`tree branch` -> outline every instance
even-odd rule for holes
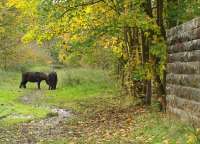
[[[101,1],[108,5],[108,7],[109,7],[113,10],[119,15],[120,15],[120,11],[119,13],[118,9],[113,0],[111,0],[111,1],[113,5],[113,6],[110,5],[104,0]]]
[[[78,5],[76,5],[72,7],[68,7],[63,13],[60,17],[63,17],[66,13],[79,7],[83,7],[96,4],[100,2],[102,2],[102,0],[99,0],[95,1],[91,1],[86,3],[82,3]]]

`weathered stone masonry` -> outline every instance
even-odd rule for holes
[[[190,21],[179,26],[173,28],[167,31],[168,45],[168,53],[167,76],[167,95],[168,111],[174,114],[179,117],[183,120],[188,120],[200,124],[200,66],[200,18],[197,18]]]

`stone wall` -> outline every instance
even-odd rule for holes
[[[167,31],[168,45],[168,53],[167,76],[167,98],[168,106],[167,104],[168,111],[174,114],[183,120],[188,120],[198,124],[200,121],[200,18],[197,18],[190,21],[179,26],[173,28]]]

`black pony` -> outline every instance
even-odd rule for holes
[[[49,72],[48,78],[49,90],[55,90],[56,89],[57,81],[57,73],[55,72],[51,72],[50,74]]]
[[[49,84],[48,81],[48,77],[45,73],[41,72],[24,72],[26,73],[22,73],[22,79],[20,84],[20,88],[26,88],[26,83],[29,82],[36,82],[38,86],[38,89],[40,89],[40,85],[41,81],[45,80],[47,84]]]

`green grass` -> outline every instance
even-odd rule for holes
[[[68,108],[77,109],[76,105],[77,101],[82,101],[82,100],[94,97],[101,95],[103,95],[106,93],[112,93],[115,87],[114,82],[110,80],[109,76],[108,75],[105,71],[99,70],[80,68],[70,68],[72,69],[68,69],[56,70],[58,75],[58,81],[57,90],[53,91],[51,91],[45,90],[46,100],[45,98],[43,102],[47,103],[51,105],[55,105],[59,107],[63,107]]]
[[[68,144],[71,142],[66,138],[56,138],[58,139],[51,140],[47,140],[39,142],[38,144]]]
[[[188,128],[190,127],[185,124],[174,118],[170,118],[168,115],[164,115],[154,111],[148,111],[150,112],[137,117],[136,120],[136,127],[137,127],[134,132],[131,133],[130,137],[136,141],[138,143],[146,143],[159,144],[166,143],[167,140],[170,144],[174,144],[178,143],[182,144],[186,144],[187,138],[186,134],[188,134],[189,133]]]
[[[124,144],[128,143],[147,144],[163,144],[167,143],[174,144],[178,143],[181,144],[185,144],[188,139],[188,135],[193,135],[190,127],[183,123],[166,115],[157,112],[157,108],[148,108],[143,112],[144,109],[140,109],[140,107],[135,107],[132,102],[132,98],[118,96],[116,91],[117,89],[116,82],[111,79],[108,73],[102,70],[85,68],[68,68],[64,69],[57,69],[56,71],[58,75],[58,85],[57,90],[49,91],[44,81],[42,84],[42,97],[34,100],[32,104],[24,104],[20,101],[20,97],[28,94],[38,92],[36,84],[28,84],[26,89],[20,89],[18,88],[21,77],[20,72],[6,72],[0,71],[0,117],[10,114],[12,115],[0,120],[0,126],[13,124],[34,119],[39,119],[47,116],[49,109],[41,106],[46,105],[55,106],[67,109],[72,109],[75,113],[78,112],[77,116],[71,119],[66,124],[67,130],[74,131],[73,136],[45,140],[40,142],[41,144],[45,143],[60,144],[68,143],[72,142],[77,143],[86,143],[90,144],[98,142],[108,144],[122,143]],[[43,66],[30,68],[33,71],[42,71],[49,72],[50,68]],[[17,118],[13,116],[13,114],[22,115],[22,117]],[[130,119],[131,119],[131,123],[125,123]],[[83,134],[79,137],[80,132]],[[37,95],[32,96],[37,98]],[[38,107],[34,105],[41,105]]]
[[[49,112],[48,109],[41,108],[37,107],[34,107],[30,105],[22,104],[23,103],[19,102],[19,98],[29,92],[29,90],[19,89],[19,85],[21,77],[21,76],[20,72],[10,71],[12,72],[4,71],[0,71],[0,80],[1,78],[0,85],[0,118],[5,116],[8,117],[1,120],[0,121],[0,125],[1,123],[6,124],[12,124],[17,123],[23,121],[29,120],[35,118],[40,118],[45,117],[48,112]],[[15,117],[15,115],[20,115],[19,117]],[[13,117],[11,116],[14,115]]]
[[[97,96],[106,93],[113,91],[114,86],[112,81],[110,81],[106,72],[101,70],[97,70],[81,68],[74,69],[60,69],[56,70],[58,74],[58,86],[57,90],[53,91],[49,91],[47,85],[43,81],[41,87],[44,94],[42,98],[37,100],[32,103],[36,105],[39,104],[43,105],[44,104],[51,105],[68,108],[77,109],[76,105],[77,101],[81,101],[88,98]],[[0,117],[5,116],[9,114],[13,114],[24,115],[23,118],[13,118],[9,116],[0,121],[0,125],[3,122],[9,123],[17,123],[23,121],[45,117],[49,112],[49,108],[38,107],[32,106],[34,105],[22,104],[19,100],[21,96],[27,95],[37,89],[37,85],[34,83],[27,83],[27,89],[19,89],[19,85],[21,77],[21,73],[13,71],[8,72],[0,71],[0,79],[3,81],[0,81],[0,105]],[[39,67],[34,67],[29,70],[32,71],[39,71],[50,72],[51,68],[43,66],[37,66]],[[31,116],[31,118],[26,118],[25,116]]]

